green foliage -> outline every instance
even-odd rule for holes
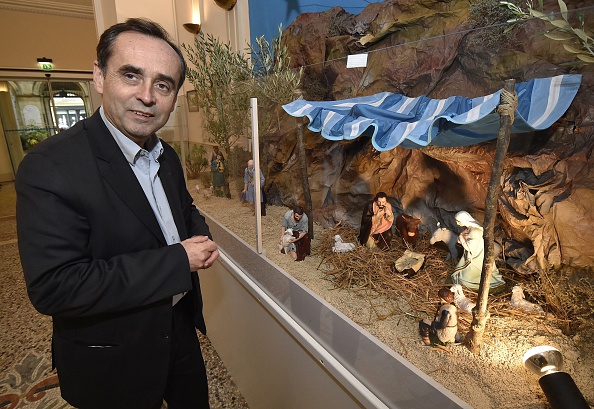
[[[244,135],[249,123],[249,66],[247,58],[240,52],[233,51],[228,43],[224,44],[210,34],[205,38],[202,32],[195,37],[194,47],[182,44],[190,62],[187,73],[187,77],[197,92],[196,100],[205,117],[205,128],[210,134],[210,142],[217,144],[228,154],[230,149],[239,138]]]
[[[201,174],[207,170],[210,172],[210,166],[209,162],[207,158],[207,153],[203,145],[195,144],[191,144],[193,145],[189,153],[186,154],[186,158],[185,162],[186,166],[186,173],[188,179],[197,179]],[[181,147],[179,143],[173,143],[172,146],[176,153],[181,159]]]
[[[231,158],[232,162],[237,163],[237,167],[231,170],[231,175],[235,177],[239,177],[243,180],[244,173],[244,169],[246,168],[248,160],[252,159],[252,153],[242,147],[238,146],[234,146],[231,152]]]
[[[290,102],[297,98],[296,94],[302,79],[303,69],[292,69],[289,52],[282,41],[282,24],[278,35],[270,43],[262,36],[256,39],[256,45],[249,48],[253,66],[251,74],[252,78],[252,95],[258,99],[258,129],[260,130],[261,140],[265,141],[267,134],[280,130],[279,106]],[[266,150],[261,150],[262,157],[266,163]],[[266,143],[260,143],[261,148]]]
[[[40,142],[46,139],[49,135],[48,129],[44,128],[40,128],[32,126],[28,126],[28,127],[21,129],[19,133],[23,150],[27,151]]]
[[[482,47],[489,48],[505,44],[509,39],[510,33],[505,23],[514,17],[513,11],[509,8],[501,7],[499,0],[479,0],[470,5],[470,21],[477,30],[476,35],[471,38],[471,42]],[[509,3],[514,5],[516,3]]]
[[[209,162],[206,156],[207,154],[205,148],[201,145],[194,144],[190,152],[186,158],[186,165],[187,175],[188,179],[193,179],[197,177],[201,173],[205,171],[209,166]]]
[[[282,42],[282,25],[279,29],[279,35],[269,42],[263,36],[257,39],[254,46],[249,45],[249,55],[251,61],[241,53],[231,50],[230,45],[221,43],[210,34],[206,37],[201,33],[195,39],[194,47],[182,45],[188,57],[189,65],[187,77],[197,92],[197,103],[205,117],[205,129],[212,135],[208,140],[218,145],[225,151],[231,176],[236,174],[242,178],[247,158],[238,162],[231,149],[239,138],[245,135],[250,125],[250,117],[249,113],[250,97],[256,97],[258,101],[258,126],[261,134],[265,135],[272,128],[271,124],[276,123],[276,129],[280,129],[279,106],[290,102],[294,99],[302,77],[302,69],[291,69],[290,58],[287,48]]]
[[[516,22],[532,18],[537,18],[548,22],[553,26],[543,34],[551,40],[569,42],[569,44],[563,44],[565,50],[575,55],[577,59],[584,63],[594,63],[594,37],[590,34],[585,26],[585,20],[583,12],[577,13],[577,19],[578,27],[574,28],[569,20],[569,11],[566,4],[563,0],[558,0],[559,9],[558,13],[545,14],[542,10],[542,0],[540,0],[540,11],[534,9],[531,2],[527,2],[527,12],[516,5],[503,0],[499,3],[510,10],[515,16],[510,22]],[[561,18],[558,18],[560,14]]]
[[[252,73],[253,80],[252,85],[253,95],[269,104],[285,104],[291,102],[295,97],[295,91],[300,85],[302,74],[302,68],[298,69],[291,69],[290,64],[290,57],[286,46],[282,44],[282,24],[279,28],[279,34],[270,43],[262,36],[256,39],[256,46],[250,47],[250,55],[252,59],[253,66]]]

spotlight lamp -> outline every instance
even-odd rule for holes
[[[559,350],[550,346],[539,346],[529,350],[524,354],[523,361],[525,367],[530,371],[540,377],[539,383],[552,409],[590,409],[589,405],[573,380],[569,374],[561,371],[563,364],[563,357]]]

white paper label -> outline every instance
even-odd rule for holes
[[[365,53],[364,54],[360,54],[350,55],[347,57],[347,68],[366,67],[367,65],[367,59],[368,55],[369,54]]]

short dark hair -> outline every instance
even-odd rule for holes
[[[387,198],[387,194],[384,192],[378,192],[375,197],[374,200],[375,201],[376,201],[380,198]]]
[[[293,210],[294,213],[301,215],[303,215],[304,211],[301,206],[296,206]]]
[[[446,288],[441,288],[438,292],[438,297],[444,300],[449,303],[450,303],[454,302],[455,296],[454,298],[454,294],[450,289]]]
[[[101,70],[104,76],[107,74],[107,64],[113,52],[113,46],[117,37],[122,33],[127,32],[135,32],[159,39],[164,41],[178,54],[180,62],[180,78],[176,89],[180,89],[185,79],[187,66],[183,55],[180,49],[174,44],[169,35],[161,25],[145,18],[131,18],[122,23],[116,24],[110,27],[102,33],[97,48],[97,60],[98,66]]]

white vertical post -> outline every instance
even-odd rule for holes
[[[258,253],[261,254],[263,251],[261,223],[261,187],[260,170],[259,147],[258,113],[257,98],[253,97],[250,99],[251,111],[252,141],[253,145],[252,149],[254,165],[254,202],[256,231],[256,238],[257,242],[256,247]]]

